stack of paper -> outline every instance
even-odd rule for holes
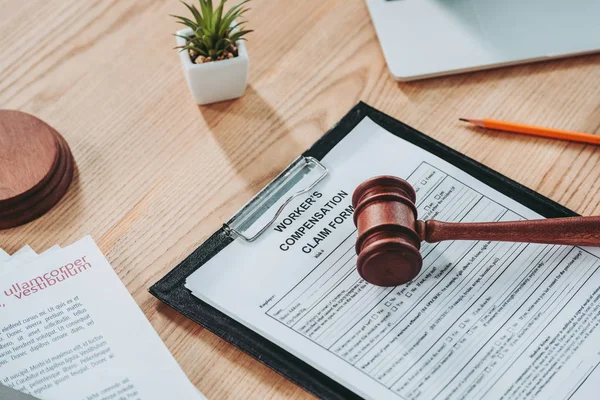
[[[28,245],[11,256],[0,248],[0,394],[7,393],[11,388],[43,400],[118,399],[200,399],[204,398],[189,381],[91,238],[87,237],[64,249],[54,246],[38,256]]]

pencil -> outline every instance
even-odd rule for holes
[[[555,129],[529,125],[518,123],[489,119],[475,119],[459,118],[459,120],[473,124],[483,128],[537,136],[593,144],[600,144],[600,135]]]

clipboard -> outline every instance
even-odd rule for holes
[[[247,327],[192,295],[184,286],[186,278],[236,239],[252,242],[270,226],[269,222],[254,232],[248,232],[248,227],[284,196],[288,196],[270,221],[275,219],[291,199],[311,190],[327,175],[327,167],[319,162],[330,151],[366,117],[393,134],[441,158],[500,192],[547,218],[574,216],[578,214],[439,142],[360,101],[331,129],[262,190],[224,225],[163,278],[149,289],[150,293],[166,304],[232,344],[316,396],[325,399],[361,399],[358,395],[316,369]],[[307,173],[319,169],[321,173],[300,192],[288,193],[288,189]]]

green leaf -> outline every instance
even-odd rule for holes
[[[208,0],[199,0],[202,13],[204,21],[204,25],[205,27],[210,29],[212,24],[212,15],[213,11],[212,6],[212,1]]]
[[[230,34],[230,39],[234,42],[235,42],[240,39],[247,34],[251,32],[253,32],[253,30],[242,30],[236,32],[231,35]]]
[[[227,36],[228,31],[232,28],[231,27],[232,23],[236,20],[235,15],[228,16],[230,17],[225,16],[222,21],[219,31],[219,35],[222,36]]]
[[[179,20],[177,22],[189,27],[193,29],[194,31],[197,27],[197,24],[187,18],[179,16],[174,15],[170,15],[173,17]]]
[[[197,44],[199,49],[200,49],[204,52],[208,54],[208,50],[209,50],[205,43],[204,42],[200,42]]]
[[[191,48],[196,51],[199,55],[207,56],[208,54],[209,53],[204,50],[198,47],[194,46],[194,47]]]
[[[217,33],[219,37],[227,37],[228,35],[228,33],[229,25],[225,23],[226,21],[222,20],[224,21],[222,21]]]
[[[205,44],[209,50],[214,48],[214,43],[211,37],[207,35],[203,37],[203,42],[204,40]]]
[[[228,48],[231,42],[230,41],[228,38],[222,38],[216,43],[215,47],[218,51],[222,51]]]
[[[194,33],[194,37],[200,39],[202,38],[203,34],[201,27],[199,27],[192,33]]]
[[[221,0],[221,1],[214,14],[213,17],[212,25],[215,31],[217,32],[220,30],[220,26],[222,17],[223,6],[226,0]]]
[[[188,24],[196,26],[198,25],[193,21],[185,17],[174,15],[170,15],[173,17],[179,20],[187,23]]]
[[[191,26],[189,26],[186,22],[180,21],[176,21],[176,22],[184,25],[191,28]]]
[[[239,19],[245,12],[249,10],[250,9],[243,9],[238,12],[227,15],[223,18],[223,24],[222,28],[228,29],[232,24],[235,20]],[[222,35],[226,35],[225,29],[218,32]],[[241,23],[245,23],[248,21],[242,21],[235,24],[239,26]]]
[[[241,21],[231,26],[230,31],[230,33],[236,31],[237,28],[243,28],[243,25],[248,22],[246,21]]]
[[[236,19],[235,15],[237,15],[238,16],[242,14],[237,13],[237,9],[238,11],[243,5],[249,1],[250,0],[245,0],[230,8],[223,18],[225,20],[231,18],[230,21],[231,22]],[[234,15],[232,19],[231,16]]]
[[[194,5],[189,5],[182,0],[180,0],[183,5],[185,5],[195,18],[196,22],[198,25],[202,25],[203,24],[203,20],[202,16]]]

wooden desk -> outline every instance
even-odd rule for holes
[[[476,131],[457,121],[457,117],[491,117],[597,133],[600,129],[600,55],[401,84],[391,80],[363,0],[254,1],[248,17],[255,32],[249,35],[250,87],[240,100],[197,108],[188,92],[171,36],[178,27],[167,14],[186,12],[178,1],[149,1],[2,0],[0,18],[0,107],[27,111],[47,121],[65,136],[72,148],[78,167],[75,181],[66,198],[48,215],[20,228],[0,232],[0,247],[12,252],[27,243],[40,252],[56,242],[64,246],[89,233],[94,237],[135,299],[195,385],[211,398],[309,398],[307,393],[226,342],[164,306],[148,294],[147,289],[201,243],[280,170],[315,141],[361,99],[370,104],[584,215],[600,213],[600,153],[597,147],[522,136]]]

